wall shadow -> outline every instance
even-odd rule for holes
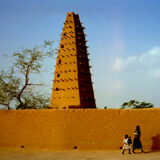
[[[158,135],[154,136],[151,138],[153,142],[152,145],[151,150],[160,150],[160,134],[156,134]]]

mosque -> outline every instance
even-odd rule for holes
[[[91,77],[89,62],[87,49],[84,31],[84,27],[81,24],[79,17],[79,15],[72,12],[71,13],[67,13],[66,19],[64,25],[63,31],[62,32],[60,44],[58,52],[54,77],[50,107],[56,109],[66,109],[91,108],[96,108],[96,106],[94,94]]]

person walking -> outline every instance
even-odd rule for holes
[[[141,149],[142,153],[143,151],[143,147],[140,139],[141,135],[140,126],[138,125],[137,124],[136,129],[134,133],[134,137],[132,149],[132,152],[135,153],[135,149]]]
[[[124,154],[125,150],[128,150],[128,153],[131,154],[130,151],[131,146],[129,145],[132,143],[130,137],[127,136],[129,135],[125,135],[125,139],[123,141],[123,149],[122,154]]]

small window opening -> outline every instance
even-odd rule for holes
[[[61,45],[61,48],[64,48],[64,45]]]
[[[59,62],[60,65],[61,63],[61,59],[57,62]]]
[[[78,147],[76,146],[74,146],[73,149],[78,149]]]
[[[60,77],[60,74],[58,72],[57,77]]]

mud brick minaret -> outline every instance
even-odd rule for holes
[[[77,108],[96,108],[95,100],[94,95],[92,84],[91,77],[89,62],[87,49],[85,37],[83,30],[84,30],[80,22],[79,15],[72,12],[71,13],[67,13],[66,21],[65,21],[63,30],[61,38],[60,45],[57,57],[56,67],[54,77],[52,93],[51,101],[50,106],[52,108],[62,109]]]

